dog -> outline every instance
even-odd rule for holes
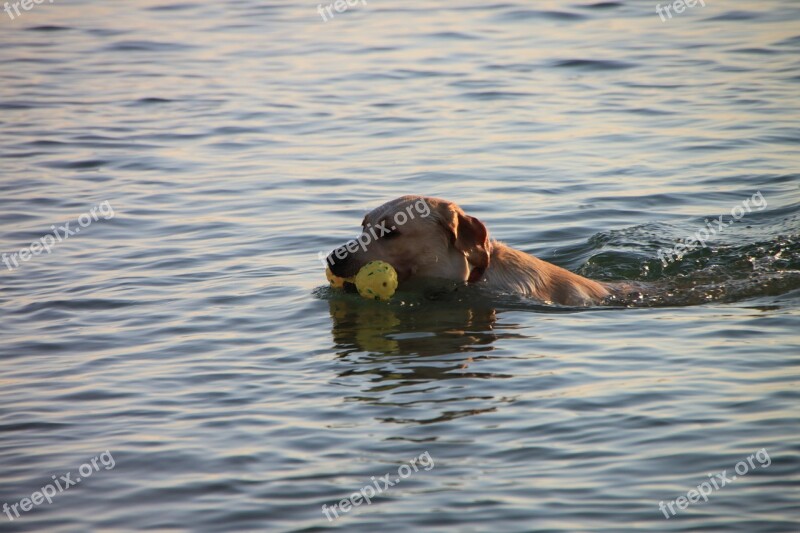
[[[467,214],[455,203],[438,198],[418,196],[403,196],[386,203],[368,213],[362,222],[362,234],[357,240],[335,250],[325,259],[334,275],[345,278],[354,276],[362,266],[371,261],[380,260],[391,264],[397,272],[400,285],[414,280],[441,279],[483,286],[492,290],[517,294],[537,300],[542,303],[569,306],[597,305],[617,291],[614,286],[589,279],[515,249],[490,238],[486,227],[480,220]]]

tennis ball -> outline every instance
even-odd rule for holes
[[[398,285],[398,280],[396,270],[389,264],[382,261],[372,261],[363,266],[355,277],[355,283],[358,291],[361,296],[368,299],[387,300],[392,297],[396,290]]]
[[[345,282],[354,283],[354,277],[346,278],[342,278],[337,276],[333,274],[329,266],[326,269],[326,277],[330,283],[332,287],[337,288],[343,288]]]

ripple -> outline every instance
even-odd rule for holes
[[[106,160],[92,159],[93,160],[71,161],[51,161],[44,163],[39,163],[44,167],[60,169],[93,169],[109,165],[110,161]]]
[[[570,60],[560,60],[553,63],[552,66],[558,68],[568,68],[580,70],[595,71],[618,70],[622,70],[632,68],[636,65],[620,61],[604,60],[568,59]]]
[[[553,10],[537,10],[526,9],[522,10],[515,10],[507,12],[500,16],[500,20],[515,22],[516,21],[533,19],[538,20],[573,21],[586,20],[585,16],[581,14],[573,12]]]
[[[35,26],[27,28],[27,31],[42,32],[55,32],[72,30],[73,28],[63,26],[53,25],[41,25],[39,26]]]
[[[105,51],[114,52],[162,52],[185,51],[196,48],[196,45],[184,43],[166,42],[138,40],[128,40],[124,41],[119,41],[106,46]]]

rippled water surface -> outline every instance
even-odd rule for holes
[[[60,0],[36,4],[13,18],[0,11],[0,252],[4,253],[0,286],[0,503],[34,507],[0,514],[1,531],[453,531],[688,531],[795,532],[800,530],[800,171],[800,4],[792,1],[707,1],[661,22],[653,2],[369,1],[323,22],[316,2]],[[637,299],[584,310],[551,307],[512,296],[460,292],[432,297],[400,293],[389,303],[370,302],[328,289],[317,256],[355,235],[364,212],[389,199],[407,193],[447,197],[484,222],[498,240],[590,277],[639,283],[650,288]],[[759,194],[765,199],[706,243],[665,266],[656,255]],[[322,510],[414,460],[426,466],[330,523]],[[729,479],[744,459],[764,449],[745,473],[667,520],[660,509],[725,470]],[[36,506],[23,500],[65,474],[82,477],[81,481]],[[52,235],[68,222],[74,234],[58,242]],[[50,234],[50,252],[27,247]]]

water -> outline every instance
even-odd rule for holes
[[[0,503],[14,504],[86,462],[91,475],[12,521],[0,514],[2,531],[313,531],[335,526],[347,531],[800,531],[800,320],[800,180],[798,176],[800,5],[789,1],[706,1],[662,23],[652,2],[395,2],[371,0],[323,22],[314,3],[237,1],[221,2],[43,2],[13,20],[0,12],[1,253],[14,253],[69,222],[81,231],[9,270],[2,265],[0,344]],[[317,255],[354,236],[365,211],[408,192],[449,198],[486,223],[494,238],[591,277],[647,285],[642,297],[585,310],[551,308],[507,295],[401,295],[387,305],[327,289]],[[759,192],[766,201],[699,249],[664,267],[656,255]],[[427,466],[330,524],[322,511],[413,459]],[[666,520],[659,508],[763,449],[769,460],[746,466],[749,472]],[[82,228],[78,217],[94,208],[97,218]]]

